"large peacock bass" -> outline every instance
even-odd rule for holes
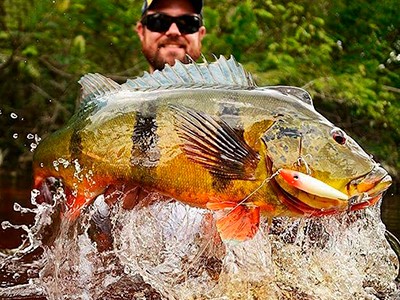
[[[245,240],[253,237],[257,232],[260,216],[319,216],[364,208],[376,203],[391,183],[391,177],[358,144],[314,109],[310,95],[304,89],[283,86],[269,87],[257,87],[252,78],[234,58],[226,59],[222,57],[212,63],[188,64],[177,63],[172,67],[128,81],[121,85],[99,74],[88,74],[81,78],[83,104],[66,126],[43,140],[34,153],[34,170],[35,186],[41,193],[42,200],[51,196],[48,183],[55,179],[62,182],[67,195],[67,207],[64,214],[72,218],[100,194],[122,191],[127,206],[137,203],[144,191],[154,191],[190,205],[216,211],[216,224],[222,238],[229,240]]]

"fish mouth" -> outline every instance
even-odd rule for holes
[[[370,172],[356,179],[351,180],[346,186],[348,198],[347,200],[334,199],[330,199],[310,194],[293,188],[300,196],[296,196],[284,188],[281,181],[278,176],[273,177],[270,181],[271,186],[276,192],[280,201],[295,215],[312,216],[321,216],[330,215],[345,211],[354,211],[366,208],[375,204],[381,199],[385,191],[388,189],[392,182],[390,175],[381,167],[376,165]],[[272,162],[268,156],[266,164],[271,166],[270,170],[272,174]]]
[[[350,196],[349,203],[349,210],[353,211],[365,208],[373,205],[377,203],[382,197],[385,191],[389,188],[392,183],[392,179],[390,175],[383,168],[376,164],[371,171],[365,175],[349,182],[347,186],[347,191]]]

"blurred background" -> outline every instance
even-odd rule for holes
[[[316,1],[260,1],[227,1],[205,0],[204,16],[207,33],[203,43],[203,53],[211,61],[213,55],[232,55],[252,73],[258,85],[292,85],[306,88],[313,97],[316,109],[334,123],[348,132],[359,144],[388,170],[395,181],[383,200],[382,218],[390,231],[400,238],[400,23],[398,1],[390,0],[349,2],[344,0]],[[133,29],[141,14],[142,0],[1,0],[0,5],[0,221],[9,220],[16,225],[33,221],[31,216],[13,212],[14,201],[26,207],[30,204],[32,154],[38,143],[49,134],[64,125],[74,112],[79,102],[80,87],[77,82],[82,75],[88,72],[99,72],[121,83],[142,73],[149,68],[141,53],[140,43]],[[0,248],[18,246],[20,231],[0,229]]]

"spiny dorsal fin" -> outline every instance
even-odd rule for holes
[[[88,73],[82,77],[78,82],[82,87],[82,97],[83,101],[90,100],[99,97],[109,93],[119,91],[123,88],[120,85],[111,79],[104,76],[98,73]]]
[[[126,85],[137,90],[144,90],[162,88],[169,88],[185,86],[230,86],[240,88],[255,88],[256,84],[249,73],[245,71],[241,64],[236,61],[232,55],[227,61],[225,57],[221,56],[215,62],[209,63],[205,60],[200,64],[194,63],[185,64],[177,60],[173,66],[166,65],[162,71],[156,71],[152,74],[145,72],[144,76],[133,79],[128,79],[124,85]]]
[[[301,88],[290,86],[273,86],[257,87],[250,73],[244,70],[243,66],[238,63],[232,55],[228,60],[225,57],[221,56],[210,64],[203,56],[204,62],[199,64],[190,59],[191,63],[187,64],[177,61],[173,67],[166,65],[162,71],[156,71],[152,74],[145,72],[143,76],[132,79],[128,79],[125,84],[120,85],[111,79],[97,73],[94,74],[90,73],[84,76],[78,81],[82,87],[82,98],[84,104],[91,100],[98,99],[106,94],[109,94],[123,90],[143,91],[178,88],[182,87],[189,88],[194,88],[211,87],[215,88],[222,87],[236,89],[245,89],[274,90],[286,95],[291,96],[313,107],[312,99],[308,92]]]

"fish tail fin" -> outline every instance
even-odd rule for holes
[[[34,181],[34,189],[38,190],[38,194],[35,198],[36,203],[42,204],[43,203],[51,204],[53,200],[53,196],[55,188],[55,184],[56,178],[52,177],[49,177],[45,178],[41,176],[35,176]]]
[[[257,206],[252,206],[245,204],[239,204],[235,202],[221,202],[217,203],[208,203],[206,207],[212,210],[217,210],[217,215],[216,226],[222,240],[245,241],[253,238],[259,229],[260,217],[260,208]]]
[[[58,188],[61,186],[65,194],[66,200],[66,204],[67,210],[63,213],[71,219],[74,220],[78,217],[83,206],[87,203],[87,199],[82,196],[74,196],[70,189],[62,184],[62,180],[58,178],[54,177],[44,177],[37,175],[34,179],[34,188],[38,190],[38,193],[35,198],[36,203],[41,204],[45,203],[48,204],[53,204],[56,198]]]

